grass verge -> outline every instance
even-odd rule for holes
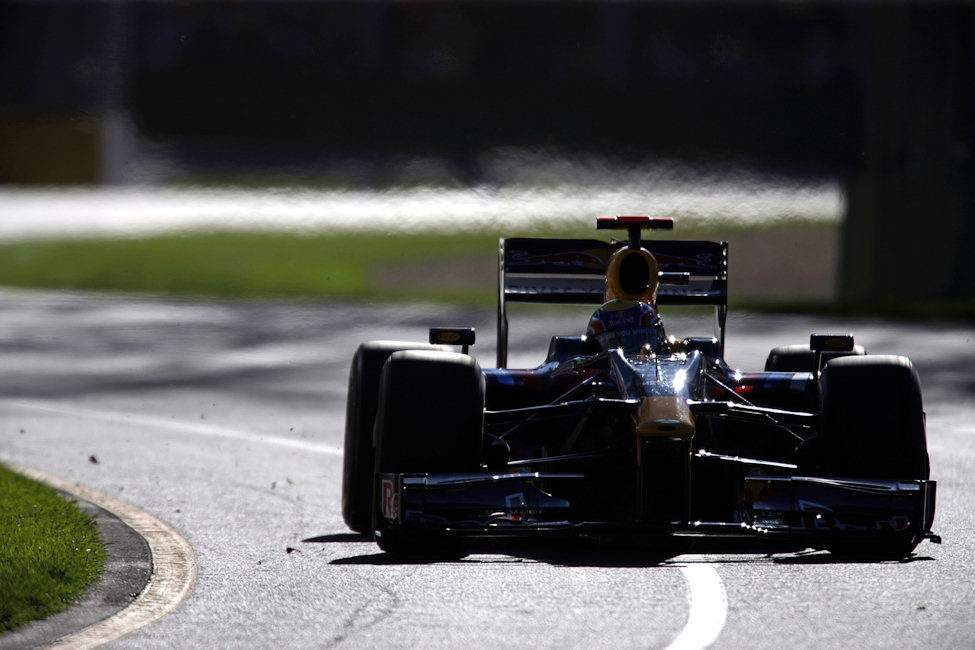
[[[284,298],[394,300],[410,301],[429,300],[492,306],[496,299],[498,232],[478,231],[448,234],[409,233],[399,234],[337,232],[306,235],[274,232],[221,232],[174,234],[139,238],[89,238],[8,242],[0,244],[0,284],[13,287],[87,290],[236,298]],[[574,237],[607,239],[615,233],[598,233],[591,229],[558,233],[536,228],[527,232],[504,233],[508,236]],[[721,239],[721,235],[692,228],[680,233],[681,238]]]
[[[496,257],[498,233],[480,232],[445,234],[324,233],[307,235],[269,232],[220,232],[165,235],[141,238],[95,238],[9,242],[0,244],[0,285],[28,288],[64,289],[225,298],[269,298],[420,301],[442,301],[490,308],[496,301]],[[975,302],[932,302],[907,310],[901,305],[862,304],[835,305],[822,265],[827,251],[808,243],[809,236],[819,233],[835,237],[835,225],[798,222],[773,226],[708,230],[697,227],[682,229],[678,238],[732,239],[731,304],[733,308],[780,312],[871,314],[912,318],[975,319]],[[581,230],[558,233],[537,229],[508,235],[606,238],[607,234]],[[766,242],[760,247],[735,248],[748,240]]]
[[[105,550],[96,526],[90,517],[49,487],[22,476],[0,465],[0,586],[0,632],[10,631],[32,620],[42,618],[65,609],[81,595],[100,575],[105,558]]]
[[[170,235],[136,239],[80,239],[7,243],[0,246],[0,284],[19,287],[98,290],[223,297],[281,297],[366,299],[393,298],[408,299],[460,299],[468,292],[420,282],[387,284],[378,282],[372,275],[377,269],[416,264],[446,264],[488,254],[497,249],[497,237],[489,234],[461,235],[405,235],[341,234],[299,235],[275,233],[222,232],[186,235]],[[468,297],[479,303],[492,292]]]

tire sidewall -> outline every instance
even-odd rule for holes
[[[353,530],[364,533],[371,532],[372,520],[372,500],[374,461],[373,436],[374,424],[378,407],[380,382],[383,366],[392,354],[405,350],[429,350],[448,351],[450,347],[415,342],[379,340],[364,343],[356,350],[351,363],[347,397],[344,445],[342,491],[342,511],[345,522]]]

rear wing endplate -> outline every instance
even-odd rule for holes
[[[606,267],[613,252],[624,246],[626,242],[608,242],[590,239],[522,238],[501,238],[499,250],[498,334],[497,364],[500,369],[506,366],[508,333],[507,302],[518,302],[558,304],[602,304],[604,295]],[[668,240],[651,240],[640,243],[656,257],[660,268],[661,280],[657,297],[658,305],[702,305],[715,307],[715,333],[723,352],[725,324],[727,312],[727,242]]]

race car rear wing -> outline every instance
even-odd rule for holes
[[[572,304],[601,304],[604,296],[606,268],[610,255],[626,243],[584,239],[527,238],[501,238],[499,250],[499,276],[497,364],[500,369],[506,366],[508,333],[507,302],[517,302]],[[727,301],[727,242],[667,240],[644,240],[641,245],[651,252],[658,261],[661,281],[657,297],[659,305],[709,305],[715,307],[715,333],[723,352]]]

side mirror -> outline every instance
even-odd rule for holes
[[[474,345],[475,341],[475,328],[468,328],[431,327],[429,333],[429,342],[432,344],[445,344],[462,346],[462,354],[468,354],[470,346]]]
[[[854,350],[854,339],[853,334],[811,334],[810,339],[810,349],[815,353],[814,370],[814,378],[818,381],[821,371],[822,356],[825,351],[845,352]]]

